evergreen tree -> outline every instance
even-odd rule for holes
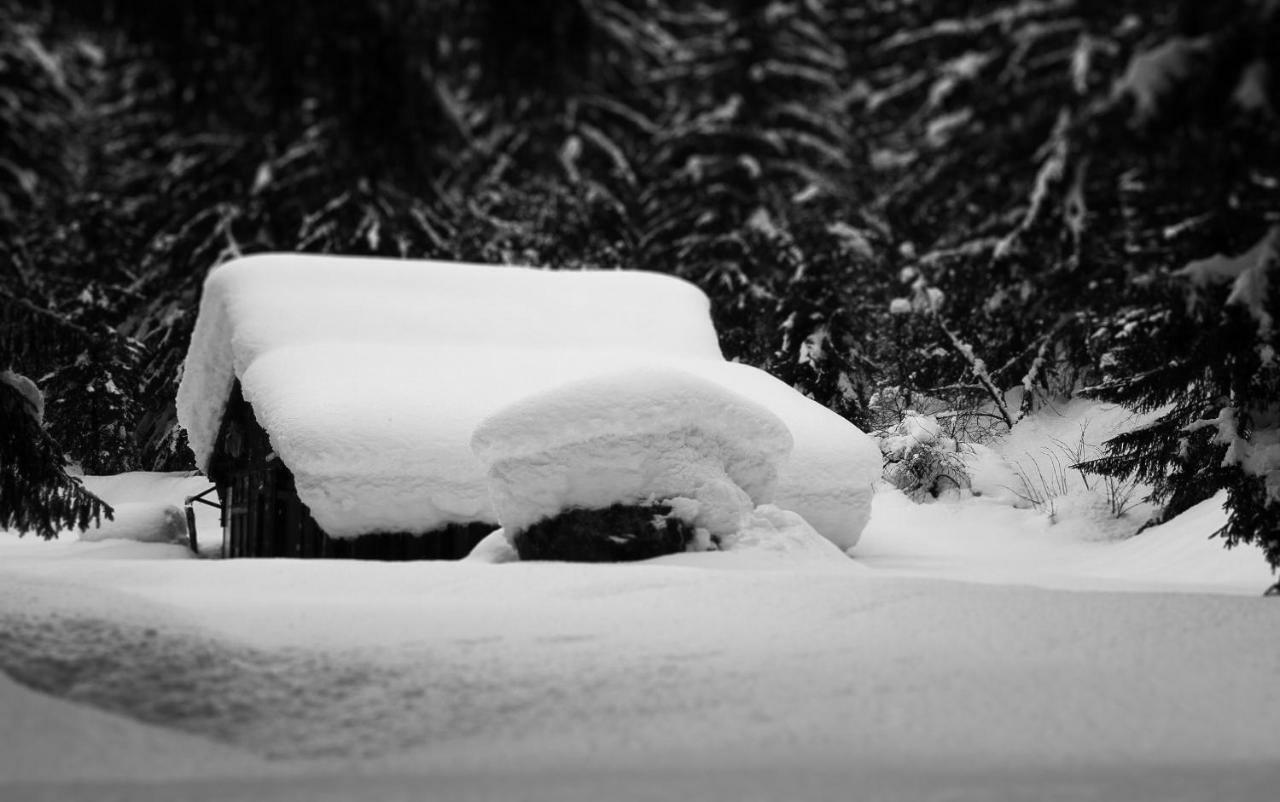
[[[50,432],[62,445],[70,459],[79,464],[84,472],[97,475],[117,473],[139,469],[139,450],[135,436],[140,408],[138,397],[138,367],[143,351],[139,343],[118,333],[104,320],[120,304],[107,289],[92,282],[75,298],[73,308],[58,311],[61,317],[93,337],[71,362],[55,369],[45,380],[45,391],[49,399],[46,406],[50,421]]]
[[[795,244],[782,252],[796,254],[790,266],[793,272],[781,288],[774,317],[780,341],[764,366],[775,376],[864,429],[870,426],[868,403],[879,367],[869,356],[877,351],[876,327],[887,317],[879,297],[885,292],[878,261],[883,248],[884,233],[842,222],[830,223],[821,209],[796,221],[796,239],[811,243],[803,255]]]
[[[61,528],[85,528],[112,510],[84,488],[78,479],[67,475],[63,450],[44,427],[44,400],[36,384],[17,370],[34,371],[43,365],[66,362],[89,338],[84,330],[47,311],[51,291],[46,278],[27,261],[20,234],[30,222],[45,215],[51,198],[70,181],[68,166],[62,159],[63,123],[71,115],[75,96],[75,49],[62,49],[40,38],[42,19],[26,12],[18,3],[0,2],[0,89],[16,102],[0,104],[0,139],[5,157],[0,158],[0,527],[35,533],[46,538],[56,537]]]
[[[726,357],[765,367],[841,413],[861,421],[865,399],[865,358],[857,326],[871,321],[851,318],[850,294],[866,288],[871,260],[861,247],[847,248],[850,242],[871,243],[855,203],[857,193],[841,92],[847,78],[846,58],[827,32],[834,8],[822,2],[741,2],[719,8],[696,2],[670,18],[670,29],[680,48],[671,65],[659,74],[684,101],[655,139],[646,172],[653,177],[641,197],[645,220],[641,264],[675,271],[708,291]]]
[[[1270,76],[1280,75],[1280,9],[1272,3],[1236,2],[1208,9],[1186,3],[1170,27],[1130,60],[1121,85],[1130,103],[1125,121],[1132,167],[1126,175],[1134,199],[1124,216],[1124,238],[1135,256],[1130,279],[1143,293],[1092,336],[1105,380],[1088,391],[1093,395],[1159,413],[1153,424],[1109,442],[1106,456],[1084,467],[1113,475],[1135,474],[1153,483],[1165,519],[1225,488],[1229,521],[1221,532],[1227,545],[1245,542],[1261,545],[1273,569],[1280,566],[1280,376],[1274,357],[1280,342],[1273,324],[1280,307],[1275,281],[1280,278],[1280,138],[1274,122],[1280,107],[1280,86]]]
[[[1083,147],[1077,135],[1106,103],[1125,56],[1160,19],[1158,3],[1126,2],[1108,4],[985,0],[979,3],[883,1],[848,10],[841,32],[864,80],[853,86],[848,98],[861,109],[855,134],[866,143],[865,166],[877,176],[875,210],[886,218],[897,244],[895,260],[904,271],[898,311],[919,318],[911,327],[916,347],[896,353],[918,390],[965,406],[986,400],[1009,423],[1028,410],[1037,393],[1070,393],[1084,362],[1083,341],[1094,315],[1108,313],[1126,293],[1124,256],[1115,239],[1116,216],[1109,199],[1120,167],[1105,149]],[[1004,409],[1004,391],[1023,386],[1023,408]]]
[[[60,530],[75,527],[83,529],[111,515],[111,508],[85,489],[78,478],[68,475],[63,449],[44,426],[45,401],[35,382],[14,370],[28,363],[64,358],[91,338],[85,331],[44,310],[37,301],[11,289],[0,289],[0,364],[7,366],[0,373],[0,527],[35,533],[46,539],[56,537]],[[20,267],[10,260],[9,267],[17,274]]]

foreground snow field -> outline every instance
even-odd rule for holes
[[[847,555],[793,513],[759,506],[721,552],[683,553],[635,564],[496,563],[503,550],[486,549],[459,563],[196,559],[171,538],[172,507],[208,486],[203,477],[144,473],[85,478],[87,486],[129,514],[99,532],[47,542],[0,532],[0,799],[239,800],[612,799],[1111,800],[1273,800],[1280,783],[1280,602],[1259,595],[1274,580],[1257,548],[1226,550],[1207,536],[1223,524],[1222,498],[1208,500],[1164,525],[1131,536],[1142,516],[1108,514],[1105,493],[1068,472],[1057,477],[1047,443],[1098,442],[1132,421],[1116,408],[1071,404],[1024,421],[999,443],[970,455],[974,495],[918,505],[882,483],[863,537]],[[1029,510],[1016,471],[1053,479],[1052,505]],[[205,554],[217,552],[217,512],[196,509]]]
[[[195,561],[179,546],[121,541],[47,543],[0,533],[0,669],[0,763],[0,799],[664,799],[1273,799],[1279,778],[1280,604],[1257,596],[1270,579],[1260,555],[1203,539],[1222,513],[1210,502],[1160,530],[1119,542],[1081,540],[1032,512],[980,500],[919,506],[882,488],[866,535],[851,559],[794,529],[769,551],[761,542],[723,553],[685,554],[633,565]]]

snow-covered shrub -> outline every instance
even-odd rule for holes
[[[909,411],[896,426],[879,434],[880,446],[884,461],[884,478],[917,503],[968,490],[971,486],[962,451],[964,447],[953,438],[944,435],[936,418]]]
[[[527,527],[514,542],[521,560],[560,560],[582,562],[611,562],[640,560],[683,551],[698,538],[694,527],[677,516],[669,504],[614,505],[604,509],[569,509],[553,517],[544,519]]]
[[[965,444],[989,443],[1006,435],[1009,429],[990,404],[978,399],[948,399],[913,390],[908,386],[893,384],[879,387],[871,396],[868,406],[872,430],[887,433],[910,415],[930,417],[937,422],[941,434]]]

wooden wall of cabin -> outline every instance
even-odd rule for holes
[[[387,560],[460,559],[495,528],[489,523],[454,524],[422,535],[403,533],[378,533],[355,538],[331,538],[318,526],[297,494],[293,475],[274,453],[265,430],[259,425],[237,382],[229,399],[210,464],[209,475],[216,485],[223,508],[224,557],[338,558]]]

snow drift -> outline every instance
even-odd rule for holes
[[[523,398],[576,381],[624,371],[652,368],[684,370],[759,404],[782,420],[796,442],[790,460],[780,467],[775,502],[797,513],[840,547],[853,546],[869,515],[871,486],[879,472],[879,455],[870,439],[843,419],[760,370],[723,361],[705,295],[689,283],[669,276],[633,271],[570,272],[452,263],[275,254],[243,258],[214,269],[207,280],[177,400],[178,415],[202,469],[208,468],[226,402],[237,379],[277,454],[295,475],[299,496],[328,535],[345,538],[376,531],[427,532],[452,522],[496,521],[483,467],[470,450],[470,437],[481,420]]]
[[[186,542],[188,534],[185,512],[180,508],[171,504],[133,502],[114,505],[112,519],[102,517],[99,526],[89,528],[79,533],[79,540],[90,542],[115,539],[154,543],[173,543]]]

